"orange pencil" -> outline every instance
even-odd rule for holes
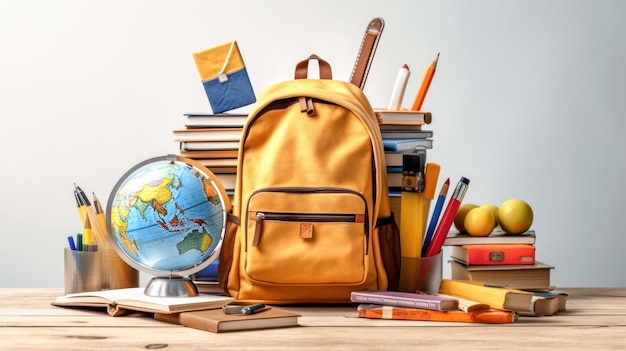
[[[420,111],[426,95],[436,70],[437,62],[438,64],[439,52],[436,57],[432,63],[427,69],[424,76],[421,87],[420,88],[412,106],[411,110]]]

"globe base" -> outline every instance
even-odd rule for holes
[[[145,295],[157,297],[188,297],[197,296],[198,292],[197,288],[190,278],[172,277],[167,278],[159,277],[153,277],[144,290]]]

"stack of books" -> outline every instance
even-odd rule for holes
[[[520,234],[509,234],[500,230],[495,230],[489,236],[479,237],[457,232],[450,232],[443,244],[451,248],[450,258],[451,272],[451,279],[461,281],[473,281],[489,286],[510,288],[531,293],[534,297],[533,303],[538,300],[543,300],[529,312],[529,314],[542,315],[550,315],[565,310],[566,294],[560,291],[553,290],[550,280],[550,276],[553,266],[535,259],[535,250],[536,232],[532,229]]]
[[[238,152],[242,129],[248,114],[223,113],[219,114],[201,113],[188,113],[184,114],[186,120],[184,129],[173,130],[174,141],[179,143],[179,154],[200,163],[208,168],[220,181],[228,194],[232,196],[234,190],[238,160]]]
[[[432,149],[433,145],[433,131],[423,129],[423,126],[431,123],[433,115],[429,112],[406,110],[400,110],[394,111],[377,109],[375,112],[378,120],[385,151],[385,157],[387,169],[387,180],[389,191],[392,210],[395,216],[396,222],[400,224],[400,203],[402,180],[402,169],[403,155],[409,153],[414,153],[418,150],[425,150]]]

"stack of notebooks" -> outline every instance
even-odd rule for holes
[[[535,259],[535,248],[536,234],[533,229],[518,235],[508,234],[500,230],[496,230],[488,236],[482,237],[475,237],[464,233],[450,232],[443,245],[451,248],[451,280],[464,280],[478,282],[489,286],[509,288],[528,292],[536,296],[533,300],[542,300],[531,313],[538,315],[548,315],[555,314],[565,309],[566,293],[552,289],[550,276],[553,266]]]
[[[173,130],[174,141],[179,143],[179,155],[192,159],[208,168],[219,180],[229,196],[231,201],[233,200],[237,169],[239,144],[243,127],[247,118],[247,114],[226,113],[215,114],[211,113],[184,113],[185,121],[184,129]],[[208,267],[192,276],[200,292],[212,293],[221,291],[217,283],[217,267],[219,263],[219,258]]]
[[[190,158],[205,166],[218,177],[228,194],[232,196],[235,185],[238,152],[242,129],[248,114],[224,113],[220,114],[200,113],[188,113],[184,114],[186,120],[184,129],[173,130],[174,141],[179,143],[179,155]]]
[[[376,115],[378,120],[385,151],[385,158],[387,169],[387,179],[392,209],[397,223],[400,224],[400,200],[402,181],[402,169],[403,155],[407,153],[413,153],[417,150],[425,150],[432,149],[433,145],[433,130],[424,130],[423,126],[431,123],[432,119],[432,114],[428,112],[405,110],[392,111],[388,110],[375,110]]]

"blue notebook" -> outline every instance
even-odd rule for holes
[[[419,138],[417,139],[383,139],[384,150],[389,151],[412,151],[419,148],[426,149],[432,149],[432,144],[433,140],[425,138]]]

